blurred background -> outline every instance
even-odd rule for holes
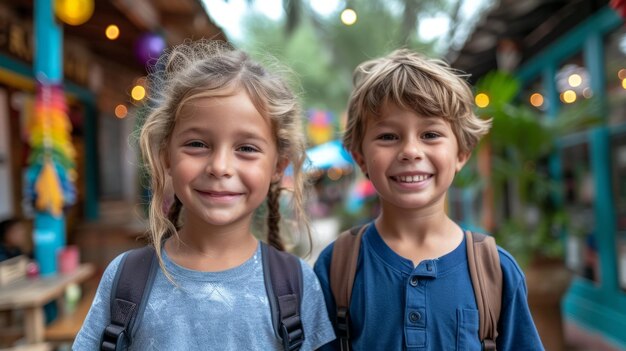
[[[145,81],[148,65],[166,49],[187,39],[209,38],[227,41],[263,62],[274,57],[291,71],[293,87],[301,97],[309,146],[307,172],[314,181],[307,208],[312,220],[313,244],[312,248],[290,220],[290,203],[286,196],[281,203],[286,218],[282,227],[296,232],[290,240],[292,249],[313,263],[320,251],[342,231],[378,215],[376,192],[341,145],[352,72],[358,63],[404,46],[444,60],[465,73],[474,90],[477,115],[494,119],[494,125],[448,193],[447,209],[451,217],[465,228],[489,233],[520,262],[527,278],[531,310],[547,350],[626,350],[626,107],[626,0],[205,0],[0,0],[0,221],[0,296],[0,347],[28,347],[39,350],[67,347],[80,327],[103,269],[119,253],[145,244],[140,238],[146,230],[146,205],[151,195],[132,134],[142,125],[146,97],[151,94]],[[26,283],[55,285],[54,292],[25,303],[15,297]],[[283,183],[289,188],[289,171]],[[262,220],[257,231],[263,233]]]

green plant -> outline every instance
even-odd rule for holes
[[[578,102],[575,109],[564,109],[560,115],[554,118],[548,118],[532,107],[519,102],[520,83],[511,75],[495,70],[487,75],[476,84],[476,93],[486,93],[490,101],[488,106],[477,110],[478,115],[493,118],[493,127],[478,148],[489,148],[491,170],[489,179],[478,182],[483,186],[492,187],[496,206],[499,212],[494,234],[499,244],[511,252],[522,265],[537,257],[562,259],[563,253],[562,235],[568,232],[569,220],[561,202],[563,186],[558,174],[552,171],[551,164],[557,160],[558,142],[561,137],[588,127],[599,122],[600,105],[594,99]]]

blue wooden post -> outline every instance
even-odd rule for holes
[[[61,27],[56,23],[53,8],[53,0],[35,0],[34,15],[35,46],[34,59],[34,75],[39,84],[54,85],[61,85],[63,76],[62,47],[63,36]],[[50,213],[37,211],[35,215],[34,226],[34,234],[35,258],[39,266],[40,274],[44,276],[55,274],[57,270],[57,252],[65,246],[65,216],[54,216]]]

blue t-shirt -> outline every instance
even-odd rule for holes
[[[203,272],[186,269],[171,262],[164,249],[162,253],[166,268],[178,286],[167,279],[161,269],[157,272],[141,323],[134,336],[130,350],[283,350],[282,345],[275,335],[271,320],[271,314],[264,281],[260,245],[255,254],[240,266],[220,272]],[[301,260],[303,275],[303,299],[301,307],[301,316],[305,337],[301,350],[313,350],[336,338],[328,317],[320,285],[310,266]],[[126,254],[121,254],[109,264],[103,275],[91,308],[72,348],[79,351],[99,350],[102,333],[109,321],[111,288],[121,257]]]
[[[400,256],[387,246],[380,236],[375,226],[371,224],[363,235],[349,311],[351,326],[350,331],[352,348],[358,350],[481,350],[479,335],[479,315],[469,272],[465,240],[453,251],[437,259],[425,260],[415,267],[412,261]],[[531,317],[527,302],[527,292],[523,273],[509,253],[498,247],[503,276],[502,308],[498,327],[497,350],[502,351],[544,350]],[[329,286],[329,270],[333,248],[332,243],[321,254],[314,267],[322,286],[330,316],[334,321],[336,305]],[[338,341],[323,346],[322,350],[339,350]]]

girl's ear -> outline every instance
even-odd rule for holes
[[[457,159],[456,169],[455,169],[457,173],[462,169],[469,159],[471,155],[471,152],[465,152],[459,151],[459,153]]]
[[[277,164],[272,177],[272,183],[274,183],[280,181],[283,175],[283,174],[289,163],[289,159],[285,157],[281,157],[277,162]]]
[[[159,155],[160,160],[164,168],[166,174],[170,175],[170,169],[171,171],[169,155],[167,152],[167,150],[162,150]]]

